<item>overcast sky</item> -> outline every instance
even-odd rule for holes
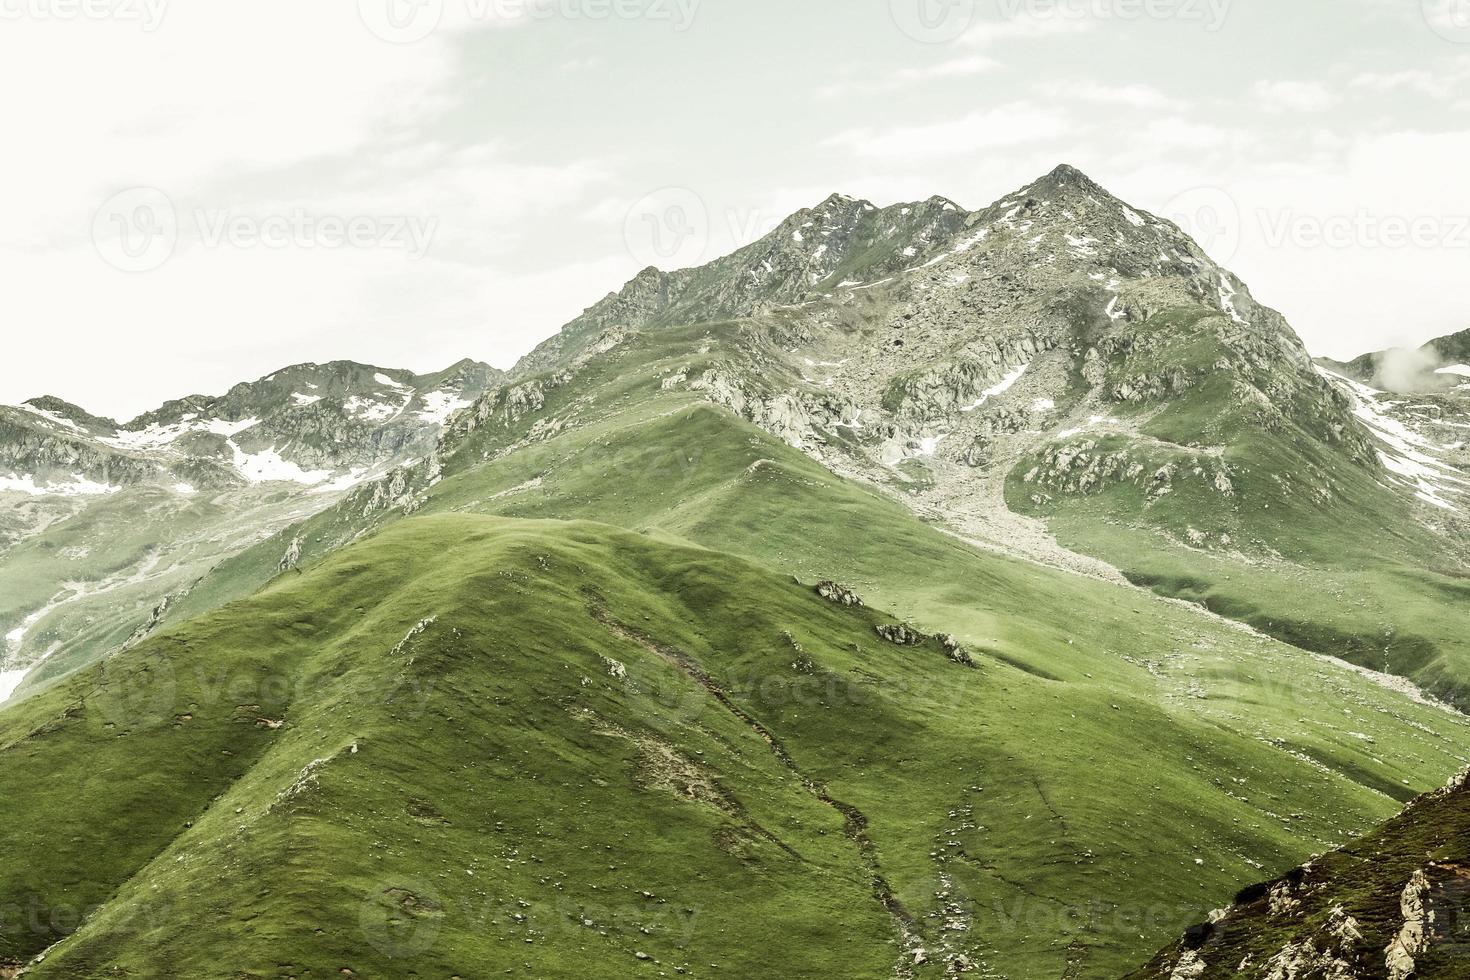
[[[7,207],[0,225],[0,403],[51,393],[122,419],[189,392],[216,392],[289,363],[347,358],[429,372],[469,355],[504,367],[646,264],[693,264],[755,239],[790,212],[839,190],[884,204],[942,194],[975,209],[1067,161],[1136,205],[1180,221],[1291,321],[1313,352],[1341,356],[1470,328],[1470,0],[526,0],[0,0],[0,173]],[[701,233],[671,240],[669,227]]]

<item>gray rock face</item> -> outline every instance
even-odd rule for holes
[[[622,289],[594,305],[516,367],[518,375],[541,373],[584,349],[587,338],[609,328],[697,322],[753,316],[827,295],[838,288],[883,280],[928,259],[941,250],[963,224],[967,213],[945,198],[883,208],[836,193],[815,207],[796,212],[766,237],[704,267],[665,273],[652,267],[641,272]]]
[[[977,666],[971,655],[961,644],[957,638],[952,635],[940,636],[940,642],[951,661],[962,666],[973,668]]]
[[[914,646],[921,645],[929,639],[926,635],[903,624],[895,624],[893,625],[882,625],[875,627],[877,634],[887,642],[902,646]]]
[[[815,588],[816,594],[822,598],[840,605],[851,607],[860,607],[864,605],[863,601],[854,591],[847,587],[831,581],[825,581],[818,584]]]

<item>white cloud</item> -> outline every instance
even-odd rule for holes
[[[1281,113],[1312,113],[1324,111],[1338,104],[1339,96],[1325,85],[1317,81],[1262,81],[1255,84],[1253,91],[1259,105],[1268,112]]]
[[[1010,41],[1083,34],[1088,32],[1098,25],[1099,19],[1094,17],[1068,16],[1059,11],[1043,16],[1018,10],[1014,16],[1000,20],[987,20],[979,22],[961,37],[960,42],[975,47],[987,48]]]
[[[1463,56],[1440,64],[1432,68],[1419,68],[1382,72],[1362,72],[1353,77],[1348,83],[1354,88],[1380,94],[1392,94],[1404,91],[1414,92],[1437,99],[1446,99],[1463,93],[1470,84],[1470,56]]]
[[[1150,85],[1136,84],[1109,85],[1089,80],[1076,80],[1067,82],[1049,82],[1041,88],[1051,98],[1065,102],[1070,100],[1144,110],[1161,110],[1176,111],[1182,109],[1185,103]]]
[[[441,41],[398,47],[384,44],[358,24],[352,4],[300,4],[289,0],[254,0],[247,6],[176,4],[151,34],[117,21],[9,21],[0,35],[0,89],[17,94],[7,99],[6,126],[12,138],[23,134],[40,140],[46,151],[0,154],[0,182],[25,193],[12,195],[0,240],[61,238],[90,227],[91,212],[117,189],[148,184],[178,191],[228,170],[279,168],[321,155],[350,152],[384,129],[433,110],[453,64]]]
[[[1023,101],[975,112],[953,119],[935,123],[897,126],[883,129],[864,127],[847,130],[824,141],[824,145],[839,147],[870,157],[921,160],[951,157],[987,150],[1014,147],[1054,140],[1072,131],[1073,122],[1064,112]]]
[[[1166,116],[1149,121],[1135,137],[1137,147],[1145,153],[1165,149],[1186,149],[1195,151],[1226,146],[1242,138],[1241,134],[1224,126],[1201,122],[1179,116]]]
[[[977,55],[971,55],[951,59],[920,67],[901,69],[875,79],[839,81],[824,86],[818,90],[818,97],[826,99],[837,99],[856,95],[875,94],[896,91],[931,82],[973,76],[994,70],[1000,66],[995,60]]]
[[[248,5],[172,4],[155,31],[109,20],[7,20],[0,36],[0,83],[6,92],[7,153],[0,154],[0,180],[11,191],[0,227],[0,266],[6,269],[7,356],[0,360],[0,400],[13,401],[52,391],[105,412],[130,415],[189,390],[226,387],[254,368],[263,373],[289,361],[361,355],[423,369],[494,349],[494,329],[481,344],[468,343],[469,325],[485,330],[486,311],[499,308],[505,336],[554,330],[579,290],[576,271],[538,303],[525,286],[555,275],[517,275],[523,234],[543,224],[574,222],[577,202],[607,177],[606,166],[589,161],[523,163],[495,144],[450,145],[424,137],[423,127],[466,96],[454,90],[463,29],[500,23],[444,21],[440,31],[415,44],[386,44],[358,20],[357,4],[254,0]],[[276,220],[299,212],[310,218],[407,218],[434,232],[428,257],[416,262],[401,248],[204,247],[195,213]],[[92,244],[93,216],[113,192],[132,186],[160,187],[173,202],[180,231],[176,252],[161,268],[133,275],[108,267]],[[542,268],[570,268],[584,249],[570,248]],[[417,308],[390,324],[388,310],[412,296]]]

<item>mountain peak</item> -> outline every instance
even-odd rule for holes
[[[1067,180],[1094,183],[1088,176],[1079,169],[1067,163],[1061,163],[1047,175],[1046,179],[1057,181]]]
[[[93,415],[75,404],[53,396],[43,396],[27,400],[21,407],[47,417],[64,425],[68,422],[90,429],[102,430],[117,429],[117,423],[111,419]]]
[[[1076,167],[1064,163],[1059,165],[1050,172],[1022,189],[1019,193],[1040,194],[1051,196],[1082,195],[1095,197],[1102,196],[1110,199],[1114,197],[1103,187]]]

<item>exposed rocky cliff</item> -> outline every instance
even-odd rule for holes
[[[1466,957],[1470,955],[1470,792],[1463,774],[1445,788],[1417,800],[1383,828],[1344,849],[1326,854],[1278,879],[1242,890],[1232,907],[1218,911],[1133,976],[1133,980],[1230,977],[1248,980],[1427,980],[1466,976]]]

